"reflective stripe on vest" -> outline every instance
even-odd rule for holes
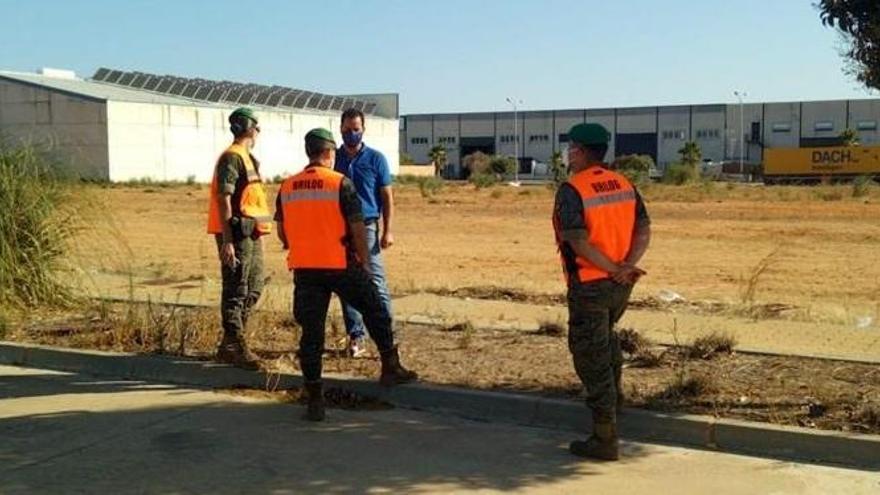
[[[345,238],[347,234],[346,222],[341,211],[340,200],[340,190],[344,176],[328,168],[315,166],[308,168],[302,172],[286,179],[282,184],[279,192],[283,217],[283,227],[289,250],[287,259],[288,269],[345,269],[347,265]]]
[[[255,219],[257,223],[255,230],[259,235],[271,233],[273,220],[269,210],[266,193],[261,179],[251,159],[250,154],[244,146],[237,144],[232,144],[223,152],[234,154],[240,158],[245,166],[247,180],[247,184],[241,192],[239,206],[239,210],[242,216]],[[217,184],[217,167],[216,165],[210,193],[209,213],[207,230],[209,234],[218,234],[223,232],[223,220],[221,219],[218,201],[219,194]]]
[[[595,165],[571,177],[568,182],[579,194],[583,203],[584,219],[587,230],[587,241],[615,263],[622,263],[630,251],[636,215],[636,192],[632,185],[624,176]],[[609,273],[599,268],[586,259],[577,255],[576,260],[578,280],[586,282],[608,278]],[[557,231],[557,239],[561,239],[561,233]]]

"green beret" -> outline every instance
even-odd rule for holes
[[[316,128],[311,130],[306,134],[305,138],[306,142],[315,140],[319,140],[326,141],[331,143],[335,146],[335,140],[332,132],[324,128]]]
[[[573,126],[570,130],[568,135],[569,141],[585,146],[606,145],[610,142],[611,138],[610,134],[603,125],[592,123],[581,123]]]
[[[252,109],[245,107],[240,107],[233,111],[230,115],[228,119],[230,123],[239,118],[246,118],[251,120],[255,123],[259,123],[255,113]]]

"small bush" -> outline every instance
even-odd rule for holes
[[[691,344],[686,347],[686,354],[689,358],[700,359],[710,359],[719,354],[728,354],[732,353],[737,343],[735,338],[731,334],[713,332],[709,334],[695,339]]]
[[[844,196],[843,191],[836,189],[831,190],[821,190],[816,192],[817,197],[821,200],[830,202],[835,201],[839,201],[843,200]]]
[[[693,166],[677,163],[669,165],[663,173],[662,182],[666,184],[678,185],[682,185],[698,181],[700,177],[697,168]]]
[[[691,374],[682,370],[676,376],[671,383],[660,393],[660,398],[668,400],[672,400],[693,399],[708,394],[716,392],[718,389],[716,382],[711,376],[703,374]]]
[[[498,177],[500,178],[506,175],[514,173],[517,166],[515,159],[511,157],[503,156],[493,156],[489,163],[489,170]]]
[[[872,176],[858,176],[854,181],[852,187],[852,197],[857,198],[868,196],[870,193],[871,188],[875,185]]]
[[[191,186],[196,184],[196,176],[194,175],[188,175],[186,179],[186,184]]]
[[[481,152],[476,152],[464,157],[462,161],[463,166],[467,172],[469,177],[491,173],[490,172],[489,164],[491,160],[490,156]]]
[[[625,176],[634,184],[638,186],[648,183],[650,180],[650,172],[654,165],[653,159],[648,155],[626,155],[618,157],[613,163],[611,167]]]
[[[70,184],[58,179],[45,155],[33,147],[15,147],[0,143],[0,209],[3,213],[0,217],[0,306],[6,304],[16,306],[63,305],[72,302],[73,296],[68,284],[62,283],[57,273],[77,226],[78,216]]]
[[[419,177],[418,181],[420,193],[423,198],[429,198],[441,191],[444,185],[443,179],[435,177]]]
[[[499,189],[495,189],[497,190],[493,190],[490,194],[491,199],[499,199],[503,197],[503,191]]]
[[[490,174],[480,173],[481,174],[471,175],[468,181],[473,184],[477,189],[481,189],[491,187],[498,183],[498,179],[494,175]]]

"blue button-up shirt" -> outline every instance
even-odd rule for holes
[[[350,157],[343,146],[337,150],[335,165],[335,170],[350,178],[354,184],[362,204],[363,213],[365,220],[376,220],[382,215],[383,207],[381,188],[391,185],[392,179],[387,160],[381,152],[362,144],[361,149],[354,157]]]

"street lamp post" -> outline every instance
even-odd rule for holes
[[[519,165],[519,139],[517,123],[517,113],[518,109],[517,104],[521,105],[523,101],[508,97],[506,101],[512,105],[514,116],[514,137],[515,159],[515,171],[514,184],[519,185],[518,175]]]
[[[744,171],[744,118],[744,98],[748,96],[746,92],[734,91],[734,95],[738,98],[740,109],[740,130],[739,139],[740,143],[739,158],[739,167],[740,175],[743,175]]]

